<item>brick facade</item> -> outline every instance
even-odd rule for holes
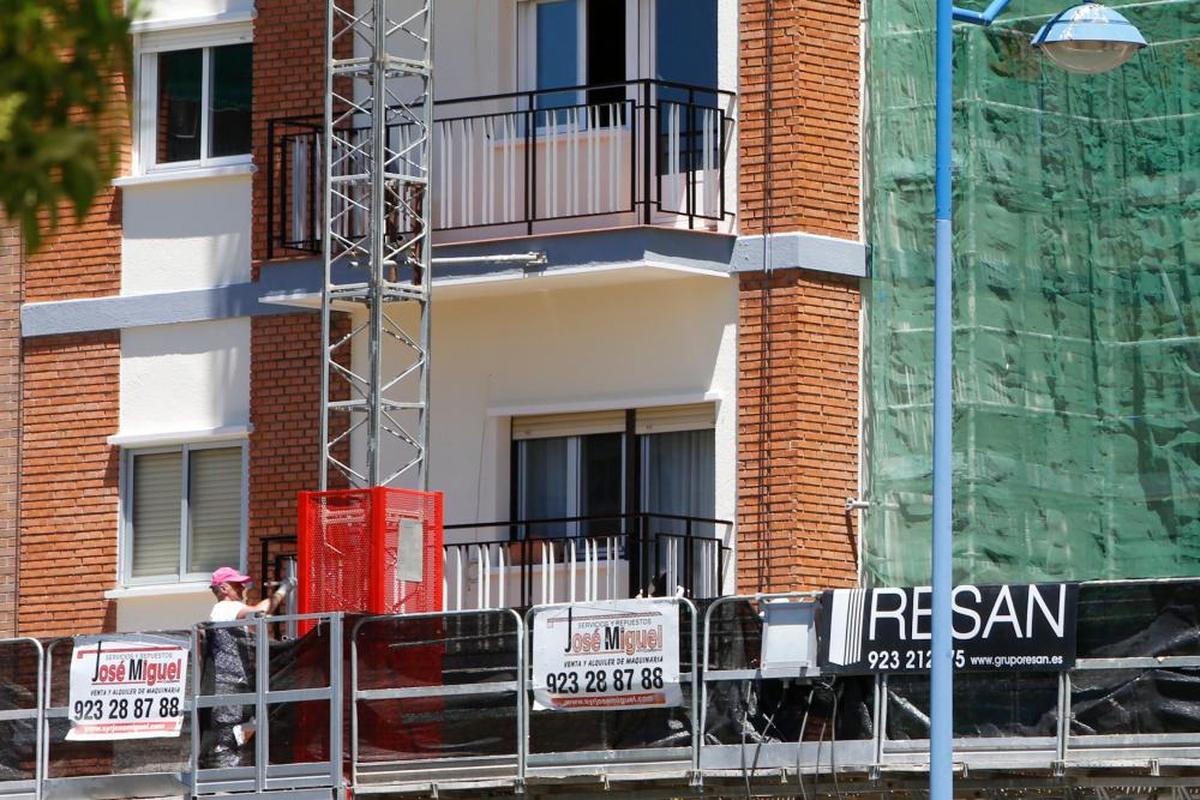
[[[778,270],[767,276],[763,273],[743,273],[740,286],[739,329],[738,589],[742,592],[803,590],[853,584],[857,578],[857,540],[851,517],[844,510],[845,499],[858,493],[859,293],[856,280],[795,270]]]
[[[256,262],[265,259],[267,250],[267,205],[269,162],[268,121],[286,116],[322,115],[324,110],[324,70],[325,4],[287,0],[257,0],[255,21],[253,106],[255,111],[252,134],[254,161],[260,167],[254,178],[253,258]]]
[[[14,636],[16,631],[16,593],[19,490],[18,449],[19,445],[21,353],[20,324],[22,246],[17,227],[0,224],[0,637]]]
[[[19,626],[21,635],[50,635],[110,630],[113,624],[112,607],[102,593],[113,586],[117,563],[118,475],[119,449],[105,442],[118,428],[120,332],[38,338],[24,342],[23,408],[22,413]]]
[[[303,313],[259,318],[252,319],[251,348],[251,419],[254,430],[250,437],[249,574],[258,578],[262,569],[262,543],[264,539],[284,540],[296,535],[297,493],[318,489],[318,461],[320,450],[321,323],[317,314]],[[295,544],[286,540],[269,543],[267,557],[269,562],[277,555],[295,553]],[[336,339],[348,333],[348,319],[336,314],[331,335]],[[330,488],[347,488],[341,475],[332,471],[327,480]],[[349,460],[348,443],[334,453],[344,462]],[[350,396],[335,384],[334,396]]]
[[[768,199],[771,231],[799,230],[842,238],[857,238],[859,230],[859,194],[860,0],[772,0],[771,48],[768,56],[767,0],[742,0],[740,7],[739,98],[739,223],[742,234],[762,233]],[[763,196],[769,133],[771,160],[770,197]],[[772,62],[770,93],[767,97],[768,59]]]
[[[118,294],[120,290],[122,211],[120,189],[109,187],[97,196],[91,208],[81,221],[76,222],[73,210],[65,204],[60,208],[58,229],[44,237],[40,251],[28,257],[25,266],[24,284],[25,302],[34,302],[96,297]],[[124,77],[113,78],[113,109],[101,122],[102,131],[123,145],[117,174],[122,174],[128,162],[129,120]]]
[[[792,589],[850,583],[856,579],[856,537],[841,504],[857,493],[859,294],[856,281],[807,273],[779,263],[773,274],[745,273],[739,278],[738,589]],[[120,331],[29,340],[22,355],[18,337],[4,335],[19,325],[15,240],[0,236],[0,504],[17,491],[15,469],[5,471],[6,457],[19,460],[21,521],[0,511],[0,632],[11,629],[11,597],[17,592],[21,634],[103,631],[113,625],[113,606],[102,598],[116,576],[119,449],[105,443],[118,426]],[[858,154],[859,3],[848,0],[775,0],[770,109],[767,100],[766,0],[742,0],[739,109],[740,233],[799,231],[855,240],[859,231]],[[315,314],[256,317],[251,321],[251,435],[249,445],[249,569],[256,578],[262,573],[262,539],[295,535],[295,493],[314,488],[319,450],[320,324]],[[324,5],[276,0],[258,0],[255,24],[253,153],[258,170],[253,180],[252,256],[256,265],[266,257],[269,119],[322,112]],[[82,225],[65,224],[24,267],[24,302],[117,295],[120,291],[121,190],[102,193]],[[18,455],[6,433],[18,413],[25,447]],[[21,576],[7,568],[18,532]],[[23,364],[25,379],[18,401],[16,358]]]
[[[21,635],[51,635],[111,630],[115,622],[113,605],[102,594],[113,586],[117,569],[118,483],[119,448],[109,446],[105,440],[118,429],[120,338],[119,330],[92,334],[48,337],[24,341],[21,351],[21,370],[0,372],[0,382],[21,375],[20,448],[15,457],[20,468],[19,568],[13,578],[18,597],[17,628]],[[60,209],[58,228],[44,237],[40,251],[23,259],[21,302],[41,302],[116,295],[121,291],[122,221],[121,189],[111,187],[101,192],[84,218],[77,222],[70,207]],[[112,112],[100,123],[103,131],[122,144],[120,172],[128,160],[129,125],[124,76],[115,76]],[[0,570],[0,609],[10,570]],[[3,535],[0,531],[0,566],[3,562]]]
[[[299,491],[316,489],[318,472],[321,347],[321,318],[313,313],[255,318],[252,322],[251,345],[251,417],[254,430],[250,438],[249,514],[250,544],[250,574],[257,577],[261,570],[260,544],[264,538],[295,536],[296,529],[296,496]],[[293,552],[293,547],[277,545],[271,550]]]
[[[858,495],[859,288],[857,280],[812,273],[776,262],[771,273],[751,272],[740,275],[739,350],[738,584],[739,591],[797,590],[851,584],[857,580],[856,535],[844,499]],[[742,234],[798,232],[858,240],[860,223],[859,168],[860,1],[853,0],[742,0],[740,7],[739,96],[739,227]]]

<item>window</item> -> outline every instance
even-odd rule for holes
[[[522,441],[518,448],[519,476],[519,516],[523,519],[549,519],[567,517],[588,517],[592,519],[564,524],[533,525],[529,533],[534,536],[581,535],[620,528],[620,515],[623,511],[624,435],[620,433],[599,433],[580,436],[562,436]]]
[[[139,127],[138,168],[143,172],[166,168],[203,167],[248,162],[251,151],[252,86],[252,51],[248,30],[239,27],[236,31],[207,36],[197,33],[146,39],[140,47],[139,68],[141,117]]]
[[[627,91],[621,86],[626,80],[626,0],[541,0],[533,4],[534,50],[533,88],[542,93],[537,96],[536,107],[540,109],[564,108],[585,103],[595,106],[624,103]],[[546,92],[554,89],[584,85],[606,85],[606,88],[586,91],[586,97],[576,92]],[[609,111],[605,110],[603,124],[608,124]]]
[[[244,449],[241,445],[199,446],[194,445],[162,450],[134,451],[126,453],[124,495],[123,579],[128,584],[206,578],[216,567],[224,565],[244,566],[246,503],[244,484]]]
[[[717,88],[717,0],[657,0],[655,19],[655,76],[660,80],[710,88]]]
[[[515,418],[513,422],[516,515],[521,520],[587,516],[583,521],[529,526],[528,533],[535,537],[590,535],[621,530],[620,515],[630,510],[652,515],[659,514],[713,518],[715,511],[715,449],[714,410],[711,404],[649,409]],[[654,533],[685,533],[685,521],[652,518]],[[693,535],[714,535],[711,525],[693,523]]]
[[[717,54],[717,0],[656,0],[655,33],[655,77],[660,81],[700,88],[717,88],[718,59]],[[722,141],[714,126],[719,125],[717,94],[671,85],[659,87],[657,92],[659,145],[658,168],[660,174],[691,171],[719,163]],[[711,144],[707,154],[703,144],[706,132],[710,132]],[[671,156],[672,149],[677,149],[675,156]]]

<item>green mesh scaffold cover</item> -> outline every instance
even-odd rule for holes
[[[1040,57],[1027,42],[1064,0],[1015,0],[993,28],[957,25],[955,37],[954,483],[955,579],[982,582],[1200,575],[1200,0],[1112,1],[1152,44],[1116,72],[1095,76],[1069,75]],[[863,545],[864,581],[870,585],[921,584],[930,578],[934,83],[933,0],[870,0],[868,47],[867,206],[873,277],[869,283],[865,451],[868,499]]]

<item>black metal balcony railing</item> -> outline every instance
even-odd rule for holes
[[[646,79],[617,84],[589,85],[534,92],[520,92],[438,101],[432,143],[434,231],[486,228],[507,235],[532,234],[541,223],[590,217],[612,217],[612,224],[675,224],[684,218],[690,228],[700,221],[721,221],[731,215],[726,203],[725,168],[733,125],[733,93],[684,84]],[[278,118],[268,122],[268,256],[320,252],[323,233],[324,171],[322,117],[318,116]],[[397,125],[387,128],[390,149],[416,147],[411,126]],[[360,222],[353,213],[339,216],[350,237]],[[365,142],[371,130],[360,129]]]
[[[480,536],[477,541],[444,545],[445,607],[449,609],[522,607],[543,603],[631,598],[638,596],[672,596],[680,590],[690,599],[707,599],[723,596],[731,549],[723,543],[733,524],[727,520],[654,513],[634,513],[446,525],[447,538],[474,530]]]

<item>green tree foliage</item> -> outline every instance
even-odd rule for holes
[[[113,126],[101,124],[121,110],[114,106],[115,79],[128,74],[130,55],[130,18],[121,14],[113,0],[0,0],[0,203],[7,218],[20,224],[27,248],[37,250],[44,228],[57,226],[59,206],[67,204],[79,219],[86,214],[98,193],[108,185],[118,162],[120,143]]]

